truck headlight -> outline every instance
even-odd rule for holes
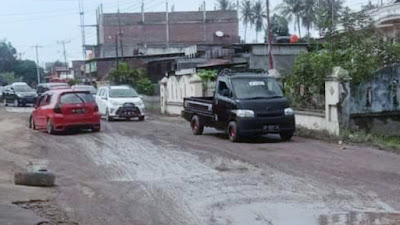
[[[255,115],[254,111],[250,110],[234,110],[231,112],[235,113],[237,117],[244,118],[254,118],[255,116]]]
[[[291,108],[288,108],[284,109],[284,112],[285,116],[293,116],[294,114],[294,110]]]

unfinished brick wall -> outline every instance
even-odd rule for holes
[[[206,11],[206,23],[204,24],[203,12],[174,12],[169,14],[169,23],[170,43],[212,43],[219,44],[223,43],[230,44],[239,42],[238,20],[236,11]],[[99,31],[100,39],[100,44],[110,44],[115,42],[115,35],[119,33],[119,24],[121,24],[121,29],[123,33],[123,39],[126,44],[155,44],[166,43],[167,39],[166,30],[166,17],[165,13],[145,13],[145,23],[142,22],[142,17],[140,13],[122,13],[119,20],[118,14],[103,14],[100,19],[100,27]],[[214,34],[218,31],[224,32],[224,37],[218,37]]]

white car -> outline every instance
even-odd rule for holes
[[[108,86],[99,88],[96,98],[96,102],[98,106],[101,115],[105,116],[107,121],[111,121],[116,118],[124,118],[128,120],[132,118],[138,118],[142,122],[145,118],[145,106],[143,101],[137,92],[133,88],[125,86]]]

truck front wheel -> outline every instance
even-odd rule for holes
[[[229,139],[232,142],[239,142],[240,140],[239,130],[238,127],[237,122],[233,121],[231,121],[228,126],[227,131]]]
[[[197,115],[194,115],[192,118],[191,122],[191,126],[193,134],[196,135],[202,135],[204,130],[204,126],[201,124],[200,119]]]
[[[283,141],[291,141],[292,138],[294,134],[293,132],[282,132],[281,131],[280,136]]]

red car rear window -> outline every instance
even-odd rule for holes
[[[90,93],[64,93],[66,94],[62,94],[60,98],[60,103],[63,104],[75,104],[90,103],[94,103],[94,99]]]

